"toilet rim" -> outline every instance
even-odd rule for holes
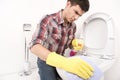
[[[88,17],[87,18],[85,21],[85,23],[87,23],[92,20],[98,18],[103,19],[105,21],[111,20],[113,18],[111,16],[106,13],[101,12],[97,12],[92,14]]]
[[[108,38],[110,39],[114,39],[114,37],[115,31],[113,27],[114,25],[112,17],[106,13],[101,12],[97,12],[92,14],[88,17],[87,17],[83,23],[83,25],[82,29],[84,30],[86,25],[92,20],[99,19],[100,19],[106,22],[108,29]],[[83,34],[84,36],[83,32],[83,30],[81,35],[83,39]]]

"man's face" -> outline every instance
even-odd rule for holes
[[[72,7],[70,2],[69,1],[66,7],[66,12],[65,19],[69,22],[71,23],[72,22],[76,20],[81,16],[83,16],[81,15],[85,12],[78,6],[80,5],[73,5]]]

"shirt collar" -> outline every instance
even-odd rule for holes
[[[59,24],[63,24],[64,22],[64,18],[63,20],[62,13],[63,9],[59,11],[58,11],[54,17],[53,17],[57,22]]]

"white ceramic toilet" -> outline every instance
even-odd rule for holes
[[[83,25],[83,33],[81,35],[81,39],[82,37],[85,42],[85,52],[87,55],[87,56],[92,58],[95,59],[94,62],[95,60],[98,65],[98,67],[99,65],[102,71],[103,69],[103,72],[107,70],[108,69],[110,69],[106,67],[108,66],[110,67],[113,65],[111,64],[112,65],[108,64],[114,62],[114,58],[115,54],[114,49],[115,51],[115,39],[114,26],[112,18],[107,14],[103,13],[95,13],[91,15],[85,20],[85,21]],[[102,64],[105,63],[104,65]]]
[[[112,19],[108,14],[104,13],[95,13],[91,15],[84,21],[82,29],[82,34],[80,35],[80,39],[83,39],[85,44],[84,53],[82,54],[84,54],[90,59],[101,69],[103,73],[110,69],[110,68],[113,64],[115,60],[114,57],[115,54],[114,49],[115,44],[114,41],[115,41],[114,36],[114,25]],[[62,70],[57,68],[57,70],[59,74],[63,79],[63,80],[67,80],[66,75],[68,74],[64,74],[64,72],[60,71]],[[104,80],[104,75],[103,77],[99,80]]]

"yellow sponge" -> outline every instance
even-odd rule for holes
[[[72,44],[73,48],[76,50],[82,50],[84,46],[84,41],[81,39],[73,39]]]

